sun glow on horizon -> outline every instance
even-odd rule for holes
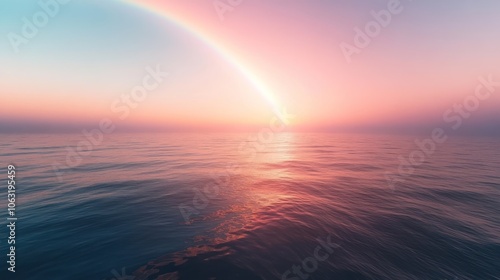
[[[177,129],[208,131],[245,130],[266,126],[273,119],[279,119],[294,131],[378,131],[428,128],[442,122],[443,114],[447,109],[464,103],[465,98],[474,92],[478,78],[491,76],[494,84],[500,77],[500,70],[494,63],[500,41],[495,35],[500,26],[500,21],[494,12],[500,8],[500,3],[492,2],[473,5],[460,0],[447,21],[443,21],[440,13],[428,13],[434,10],[447,14],[446,5],[424,2],[414,3],[389,25],[373,32],[362,51],[354,51],[348,62],[340,46],[356,44],[368,35],[358,33],[376,24],[369,11],[385,9],[387,5],[368,1],[295,1],[286,3],[279,1],[247,1],[228,9],[222,21],[213,1],[114,0],[110,1],[75,1],[56,7],[57,13],[31,37],[24,34],[30,30],[35,15],[45,13],[36,1],[10,1],[0,13],[0,31],[6,34],[15,33],[29,38],[21,44],[19,53],[15,53],[15,43],[0,45],[0,57],[3,67],[0,98],[9,104],[0,111],[0,130],[11,127],[13,122],[25,127],[52,129],[92,125],[106,117],[117,121],[125,128]],[[492,129],[500,118],[500,95],[494,94],[468,122],[476,131]],[[145,98],[137,97],[137,87],[143,86],[148,67],[160,67],[171,75],[159,87],[147,93]]]

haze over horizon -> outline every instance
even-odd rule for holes
[[[2,172],[4,216],[0,225],[5,230],[0,242],[4,268],[0,270],[0,280],[69,280],[108,279],[151,280],[270,280],[395,280],[500,280],[500,0],[142,0],[13,0],[0,2],[0,168]]]
[[[290,131],[380,131],[424,131],[437,127],[454,125],[460,117],[464,123],[459,132],[465,134],[500,133],[500,90],[495,91],[486,99],[480,101],[473,111],[460,112],[469,96],[474,95],[482,77],[495,86],[500,79],[498,60],[500,20],[497,15],[500,5],[498,1],[484,1],[479,4],[471,0],[450,1],[399,1],[396,10],[370,41],[347,59],[341,44],[354,46],[357,39],[363,41],[356,28],[363,29],[377,18],[383,23],[383,12],[391,1],[318,1],[310,2],[260,1],[244,2],[221,13],[210,2],[194,4],[183,1],[93,1],[73,1],[60,6],[56,14],[27,41],[14,46],[11,34],[23,35],[29,28],[23,18],[33,21],[31,15],[44,10],[36,1],[10,2],[0,15],[0,32],[6,35],[0,47],[0,58],[2,62],[0,99],[4,105],[0,113],[0,132],[63,132],[98,126],[102,118],[109,118],[124,131],[239,131],[266,126],[276,113],[285,110],[294,116],[289,125]],[[158,83],[135,100],[132,93],[152,72]]]

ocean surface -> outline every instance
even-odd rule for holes
[[[341,279],[416,279],[431,280],[500,279],[500,138],[450,137],[445,143],[427,146],[434,153],[426,155],[421,164],[415,140],[425,138],[413,136],[313,134],[283,133],[260,138],[252,134],[121,134],[105,135],[101,142],[86,147],[81,134],[37,134],[1,135],[0,156],[2,182],[0,251],[2,256],[0,279],[45,280],[138,279]],[[17,173],[16,274],[6,271],[7,164],[15,164]],[[401,165],[399,156],[409,161],[412,155],[418,166]],[[396,184],[389,183],[401,171]],[[79,144],[84,156],[75,153]]]

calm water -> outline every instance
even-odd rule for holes
[[[6,179],[6,165],[12,163],[17,166],[18,210],[16,275],[6,273],[5,255],[7,251],[5,219],[1,220],[2,231],[0,247],[3,257],[0,279],[45,280],[132,279],[121,274],[135,275],[135,279],[469,279],[500,279],[500,142],[498,138],[454,138],[438,146],[435,153],[401,184],[391,189],[384,176],[386,172],[398,173],[398,155],[407,156],[415,149],[414,137],[323,134],[281,134],[268,144],[258,143],[262,150],[255,155],[242,134],[129,134],[110,135],[75,167],[61,172],[59,181],[52,166],[64,166],[68,153],[63,147],[76,147],[81,135],[2,135],[0,143],[1,169]],[[0,206],[6,210],[6,199],[2,199]]]

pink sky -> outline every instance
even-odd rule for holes
[[[340,46],[343,42],[354,45],[355,28],[363,28],[375,19],[369,12],[387,10],[388,1],[246,1],[223,13],[223,20],[211,1],[150,1],[140,1],[144,9],[130,1],[118,1],[104,4],[92,3],[69,3],[35,36],[15,54],[10,46],[0,49],[0,57],[3,62],[0,97],[3,105],[0,122],[94,123],[107,116],[125,125],[205,128],[258,126],[267,123],[275,111],[284,107],[296,116],[291,124],[298,129],[326,129],[344,127],[433,125],[442,121],[444,112],[474,93],[480,76],[500,77],[498,59],[500,20],[496,14],[500,4],[491,0],[473,5],[467,1],[446,1],[453,9],[442,3],[400,1],[398,13],[391,16],[391,20],[368,45],[347,60]],[[112,104],[140,84],[148,73],[144,68],[157,66],[170,74],[122,119]],[[482,103],[469,122],[478,125],[500,119],[500,90]],[[3,19],[4,32],[22,33],[22,16],[29,17],[41,7],[26,4],[12,4],[10,16]]]

